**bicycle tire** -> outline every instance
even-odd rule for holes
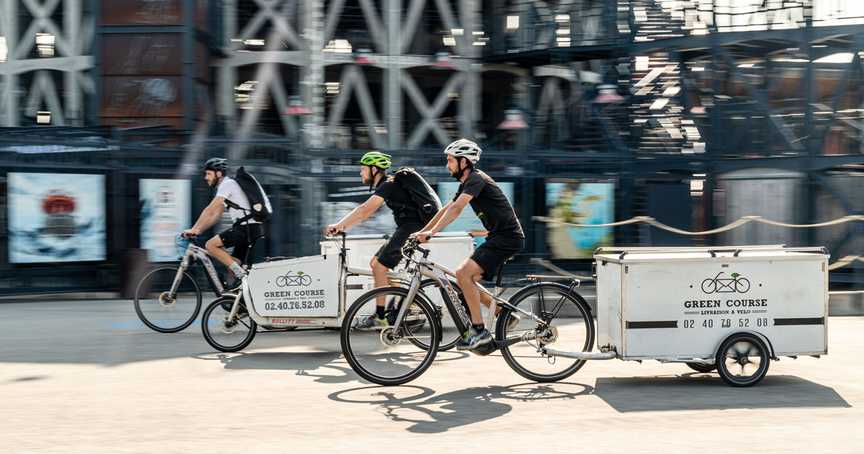
[[[545,289],[553,290],[563,297],[569,300],[576,308],[584,321],[585,337],[581,352],[590,352],[593,348],[595,333],[594,320],[589,306],[582,297],[567,286],[558,283],[543,282],[527,286],[517,292],[509,301],[511,305],[518,306],[523,301]],[[572,375],[584,366],[587,360],[576,360],[572,365],[557,373],[545,374],[534,372],[519,363],[510,349],[517,344],[501,346],[501,353],[508,365],[517,373],[524,378],[537,382],[553,382],[562,380]],[[507,333],[507,326],[513,311],[505,306],[496,323],[496,340],[505,342]],[[549,324],[556,318],[560,307],[554,316],[545,321]]]
[[[421,375],[430,367],[436,356],[440,339],[440,328],[433,305],[419,291],[411,305],[416,304],[429,320],[431,332],[431,340],[426,349],[417,347],[426,352],[425,356],[417,367],[404,374],[390,377],[377,374],[362,364],[358,354],[353,350],[351,336],[355,333],[367,333],[369,332],[354,328],[353,321],[366,304],[375,305],[374,299],[381,295],[396,295],[404,297],[408,296],[408,289],[401,287],[381,287],[367,292],[362,295],[347,309],[343,319],[340,336],[340,341],[343,355],[355,373],[367,381],[385,386],[396,386],[412,381]],[[362,345],[362,339],[357,344]]]
[[[209,319],[217,308],[223,308],[227,305],[233,305],[235,296],[223,296],[211,302],[204,311],[201,324],[202,328],[202,333],[205,339],[210,346],[222,352],[236,352],[241,350],[248,346],[252,341],[257,333],[257,325],[255,321],[247,315],[247,322],[242,322],[249,330],[248,334],[239,342],[233,345],[228,345],[221,343],[214,338],[213,333],[210,332],[210,323]],[[214,321],[214,326],[218,326],[224,322],[221,321]]]
[[[145,313],[142,291],[146,291],[148,288],[145,284],[159,272],[170,271],[175,277],[180,266],[163,266],[155,268],[150,271],[141,279],[136,287],[135,293],[133,297],[133,305],[139,319],[149,328],[154,331],[161,333],[174,333],[182,331],[192,324],[196,319],[200,311],[202,303],[202,293],[198,284],[194,278],[185,270],[181,279],[181,283],[177,288],[183,288],[184,283],[191,286],[194,290],[195,298],[195,304],[193,309],[187,318],[183,319],[178,325],[169,327],[161,326],[157,320],[151,320]]]

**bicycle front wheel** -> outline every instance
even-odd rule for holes
[[[499,341],[507,339],[521,338],[525,340],[501,348],[504,359],[513,370],[525,378],[539,382],[552,382],[564,379],[572,375],[585,364],[585,360],[550,356],[540,351],[543,347],[570,352],[591,352],[594,343],[595,329],[589,306],[582,297],[565,286],[557,283],[540,283],[523,288],[511,298],[510,304],[532,314],[541,319],[542,323],[506,308],[499,315],[495,333]],[[519,317],[517,321],[513,321],[514,314]]]
[[[215,299],[204,311],[202,318],[202,332],[207,343],[217,350],[224,352],[236,352],[242,350],[251,343],[257,333],[257,324],[249,315],[242,301],[237,315],[230,317],[235,296],[226,296]]]
[[[420,291],[411,302],[407,301],[408,290],[400,287],[383,287],[368,292],[358,298],[347,310],[343,320],[341,331],[341,345],[343,354],[354,371],[363,378],[374,383],[387,386],[393,386],[403,384],[420,376],[432,363],[437,353],[441,334],[436,311]],[[384,324],[369,323],[369,317],[375,314],[378,297],[384,297],[388,305],[397,308],[405,304],[409,304],[399,329],[395,330],[391,322]]]
[[[134,308],[140,320],[149,328],[160,333],[173,333],[181,331],[194,322],[201,308],[202,298],[201,290],[192,276],[186,272],[181,272],[178,266],[165,266],[154,269],[144,276],[137,286],[134,297]],[[179,282],[174,293],[170,293],[174,280],[179,278]]]

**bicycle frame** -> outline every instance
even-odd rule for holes
[[[471,325],[470,315],[465,310],[460,302],[461,300],[453,285],[451,279],[456,277],[454,272],[443,266],[430,261],[424,254],[424,258],[409,258],[410,262],[406,268],[406,272],[410,277],[409,291],[405,301],[412,301],[417,294],[422,277],[430,278],[436,281],[441,288],[447,292],[448,298],[444,298],[444,302],[454,321],[459,332],[466,332]],[[503,293],[503,289],[497,289],[494,294],[480,284],[476,283],[478,290],[491,298],[494,306],[489,308],[485,322],[487,326],[492,327],[495,320],[497,307],[506,308],[534,320],[544,326],[546,322],[533,314],[514,306],[499,296]],[[402,304],[396,317],[393,329],[397,333],[410,304]],[[524,340],[524,336],[511,340],[514,341]]]
[[[195,261],[200,261],[205,270],[207,278],[211,285],[211,289],[219,296],[223,295],[225,290],[222,284],[215,267],[209,255],[205,249],[194,244],[190,244],[181,260],[177,273],[169,291],[170,296],[174,297],[176,293],[183,274],[193,265]]]

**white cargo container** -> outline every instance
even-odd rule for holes
[[[721,248],[599,248],[594,255],[597,280],[597,344],[601,351],[624,360],[654,360],[684,362],[700,372],[715,368],[727,384],[749,386],[761,380],[767,372],[769,361],[781,356],[820,355],[827,353],[828,282],[827,253],[823,248],[789,248],[781,246],[750,246]]]
[[[257,325],[270,329],[301,327],[340,327],[345,307],[374,286],[369,265],[371,259],[387,238],[382,235],[346,236],[344,242],[337,238],[321,242],[321,255],[273,260],[253,264],[243,288],[243,297],[247,303],[250,315]],[[473,252],[473,238],[462,231],[435,236],[428,244],[433,259],[454,268]],[[434,302],[440,301],[440,295],[431,295],[430,299]],[[345,263],[340,255],[345,247]],[[392,275],[397,279],[399,275],[398,268]]]

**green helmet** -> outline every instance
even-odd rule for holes
[[[377,167],[381,169],[387,169],[391,167],[391,156],[387,154],[376,151],[371,151],[364,154],[360,160],[360,164],[364,165]]]

